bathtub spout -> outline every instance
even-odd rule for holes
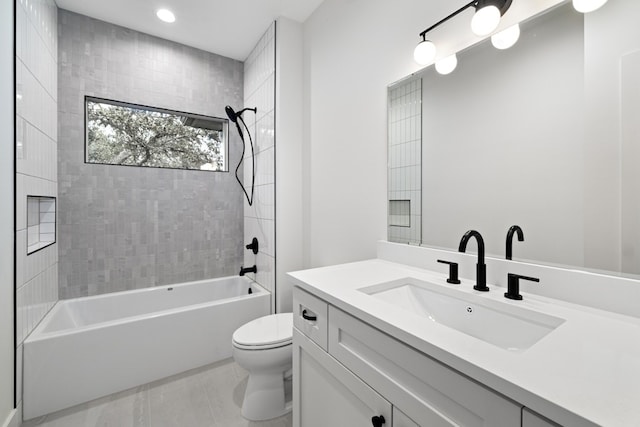
[[[241,266],[241,268],[239,274],[240,276],[244,276],[247,273],[257,273],[257,267],[255,264],[254,266],[245,268]]]

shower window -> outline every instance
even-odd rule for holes
[[[227,152],[228,119],[224,119],[91,97],[85,97],[85,116],[86,130],[85,161],[88,163],[163,168],[214,171],[228,171]]]

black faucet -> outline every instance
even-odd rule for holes
[[[524,241],[524,236],[521,227],[517,225],[514,225],[509,228],[506,239],[506,260],[512,260],[513,235],[517,232],[518,241]]]
[[[245,268],[241,266],[241,268],[239,274],[240,276],[244,276],[247,273],[257,273],[257,267],[255,264],[254,266]]]
[[[477,241],[478,249],[477,276],[476,281],[475,290],[485,292],[490,290],[486,285],[486,267],[484,259],[485,255],[485,250],[483,238],[479,232],[475,230],[468,230],[463,236],[460,242],[459,248],[459,252],[465,252],[468,241],[471,237],[475,237]]]

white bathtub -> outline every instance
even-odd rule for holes
[[[230,357],[232,353],[231,337],[235,329],[253,319],[270,313],[270,293],[245,277],[223,278],[59,301],[24,343],[24,389],[23,401],[24,419],[29,419]]]

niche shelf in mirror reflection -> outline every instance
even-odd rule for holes
[[[31,254],[55,243],[56,241],[56,200],[54,197],[32,196],[27,196],[27,255]]]
[[[410,219],[411,215],[410,200],[389,200],[389,226],[410,227],[411,223]]]

